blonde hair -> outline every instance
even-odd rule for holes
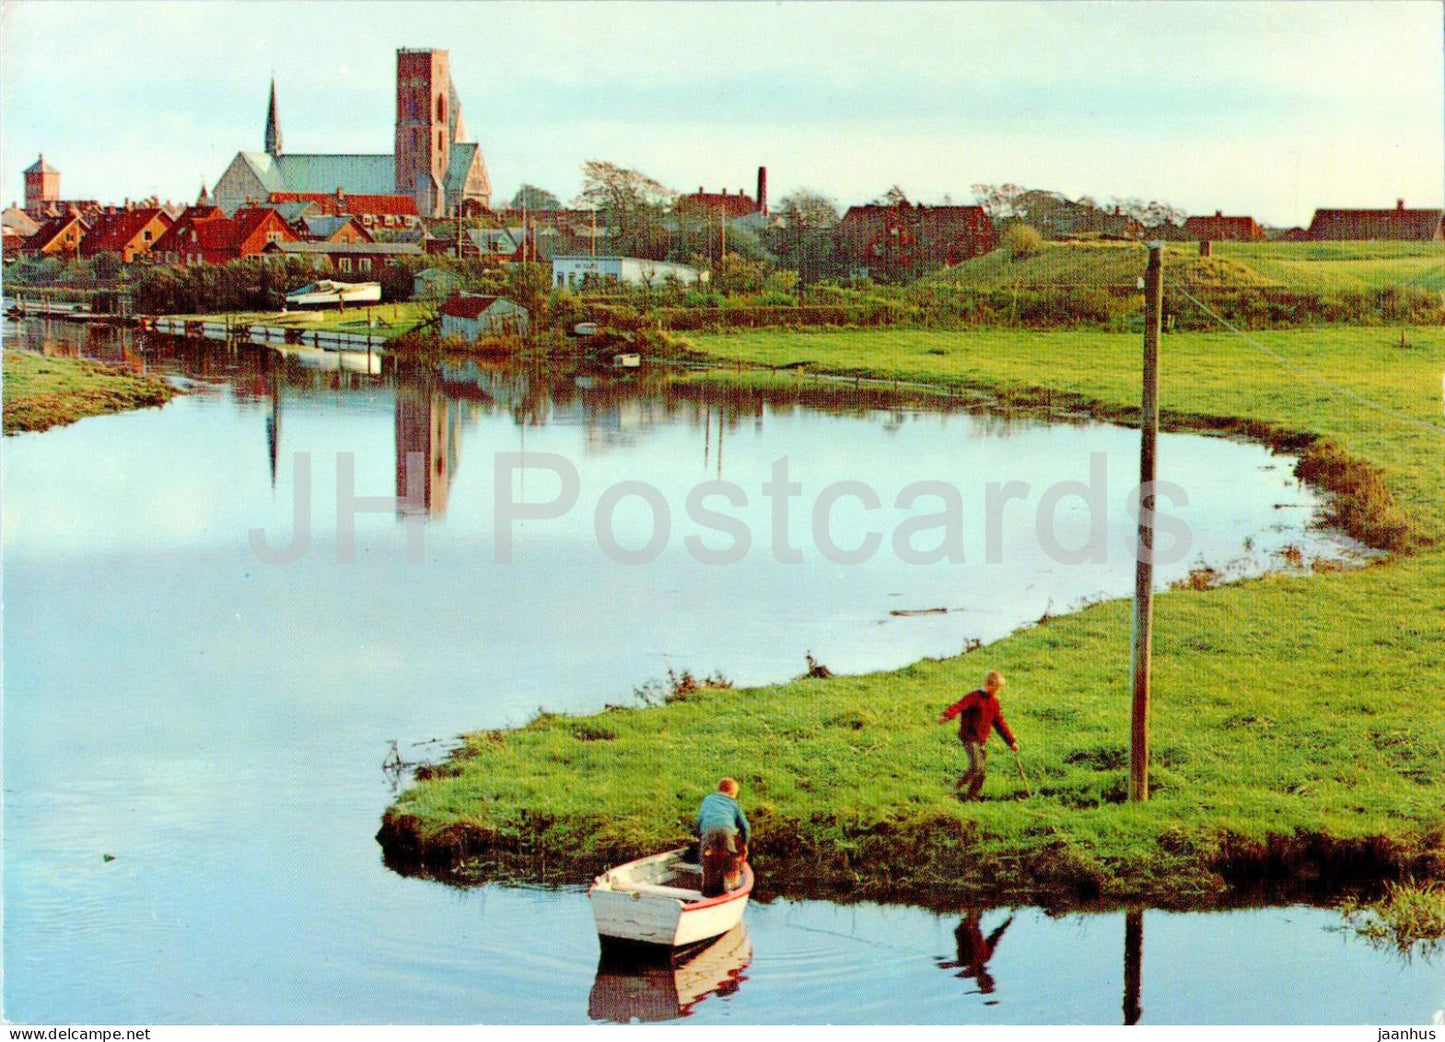
[[[718,784],[718,791],[730,797],[736,796],[739,790],[739,786],[736,780],[729,777],[723,777]]]
[[[993,687],[1002,688],[1006,683],[1004,676],[999,671],[992,671],[987,674],[984,684],[986,688]]]

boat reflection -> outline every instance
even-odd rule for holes
[[[752,948],[745,924],[740,924],[701,949],[680,957],[623,955],[604,949],[589,999],[589,1017],[594,1020],[620,1023],[665,1021],[689,1016],[696,1005],[712,995],[732,995],[746,978],[743,973],[752,960]]]

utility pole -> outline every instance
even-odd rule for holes
[[[1162,322],[1162,242],[1149,245],[1149,258],[1145,276],[1145,311],[1141,418],[1140,495],[1134,612],[1133,617],[1131,747],[1129,797],[1130,801],[1143,801],[1148,799],[1148,724],[1152,647],[1154,521],[1157,437],[1158,433],[1158,353]]]

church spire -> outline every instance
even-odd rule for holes
[[[265,151],[272,156],[279,156],[282,151],[282,142],[278,119],[275,82],[274,77],[271,82],[269,103],[265,135]]]

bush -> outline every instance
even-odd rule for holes
[[[1019,259],[1029,257],[1043,248],[1044,237],[1038,230],[1029,225],[1021,223],[1013,223],[1005,230],[1001,238],[1001,246],[1011,258]]]

